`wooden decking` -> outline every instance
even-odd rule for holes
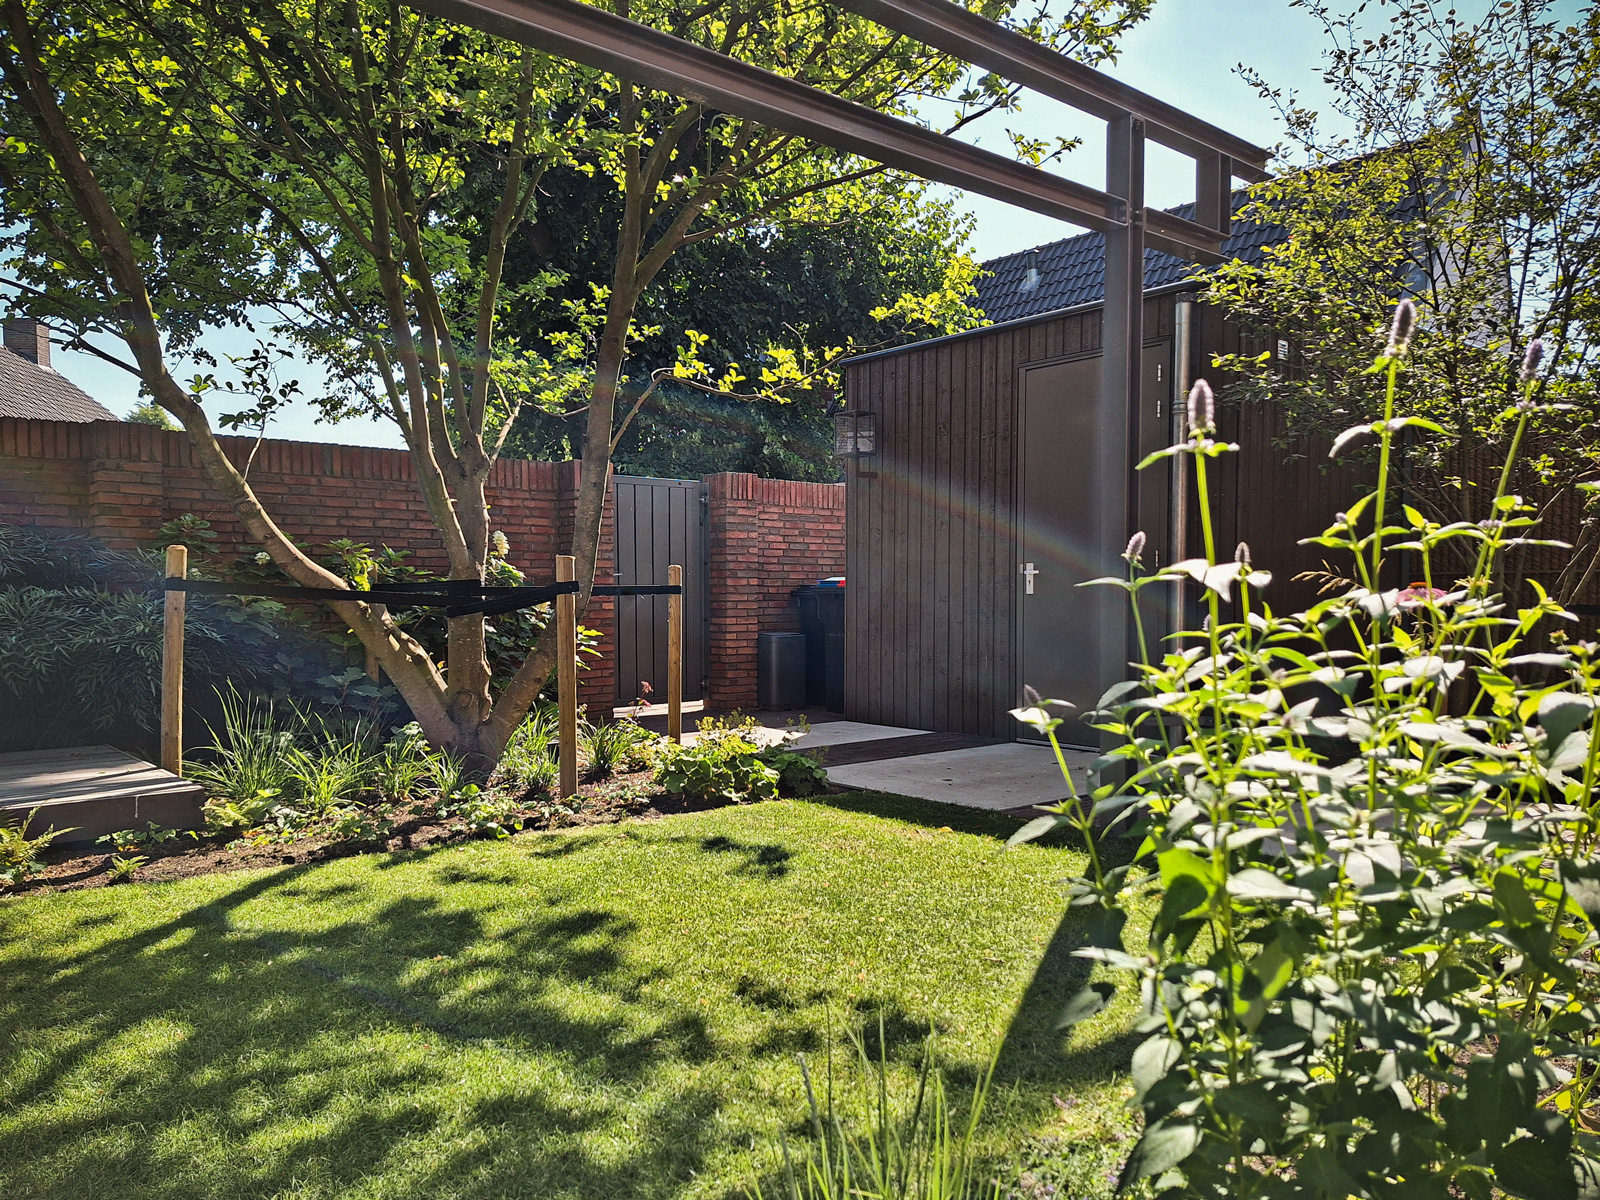
[[[27,816],[35,807],[39,810],[29,829],[36,834],[51,825],[58,829],[77,827],[57,840],[57,844],[90,843],[103,834],[125,829],[144,829],[151,820],[166,828],[198,828],[202,826],[201,805],[204,798],[200,786],[108,745],[0,754],[0,821]]]

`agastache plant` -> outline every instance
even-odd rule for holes
[[[1067,825],[1087,839],[1089,868],[1068,887],[1085,956],[1103,974],[1065,1004],[1059,1023],[1068,1029],[1100,1013],[1119,980],[1133,986],[1140,1012],[1130,1074],[1145,1127],[1121,1171],[1120,1190],[1148,1183],[1162,1200],[1185,1198],[1584,1200],[1600,1195],[1600,995],[1600,720],[1600,644],[1543,632],[1576,619],[1544,595],[1517,611],[1491,591],[1496,563],[1533,523],[1507,488],[1530,408],[1518,408],[1491,520],[1440,525],[1401,504],[1402,523],[1388,523],[1392,441],[1408,425],[1442,437],[1436,426],[1396,412],[1417,314],[1402,302],[1371,371],[1384,385],[1384,418],[1341,434],[1378,437],[1377,485],[1310,543],[1351,559],[1353,586],[1300,612],[1278,615],[1268,602],[1271,580],[1242,543],[1226,564],[1216,556],[1205,468],[1219,454],[1209,387],[1191,393],[1187,440],[1145,460],[1192,456],[1206,556],[1147,573],[1130,553],[1127,577],[1093,581],[1137,593],[1186,581],[1205,590],[1204,629],[1172,635],[1155,658],[1142,649],[1131,680],[1112,687],[1087,717],[1115,746],[1095,764],[1099,783],[1026,825],[1015,842]],[[1478,544],[1478,567],[1464,586],[1435,586],[1434,557],[1455,540]],[[1420,562],[1424,583],[1385,591],[1385,570],[1398,550]],[[1057,717],[1037,703],[1013,714],[1056,742]],[[1540,355],[1530,347],[1520,372],[1525,401],[1532,401]]]

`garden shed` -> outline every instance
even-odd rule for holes
[[[1129,462],[1109,478],[1097,465],[1104,238],[1094,232],[989,262],[978,300],[994,325],[855,358],[845,365],[846,409],[872,433],[871,452],[846,457],[847,660],[846,715],[855,721],[1010,739],[1020,730],[1008,713],[1026,684],[1085,709],[1126,672],[1132,649],[1120,591],[1076,584],[1124,569],[1119,556],[1135,529],[1147,533],[1147,566],[1200,553],[1192,486],[1172,459],[1139,474],[1133,464],[1179,437],[1184,398],[1192,378],[1224,383],[1210,367],[1213,354],[1271,352],[1282,370],[1292,369],[1292,348],[1272,336],[1249,335],[1199,300],[1185,282],[1194,268],[1170,255],[1146,250],[1141,396],[1128,421]],[[1319,554],[1296,543],[1355,497],[1359,468],[1327,465],[1326,446],[1287,445],[1281,417],[1264,406],[1224,407],[1218,412],[1222,438],[1241,443],[1242,453],[1214,461],[1211,495],[1219,511],[1218,547],[1249,541],[1256,561],[1275,571],[1270,600],[1279,608],[1309,600],[1316,588],[1292,576],[1320,566]],[[1235,222],[1223,253],[1249,261],[1276,237],[1277,229]],[[1099,531],[1098,505],[1123,488],[1131,517],[1114,541]],[[1180,599],[1173,588],[1146,616],[1155,627],[1171,629]],[[1069,741],[1093,745],[1096,732],[1074,725]]]

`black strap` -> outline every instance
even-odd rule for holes
[[[447,616],[503,613],[550,602],[560,595],[578,593],[579,587],[575,581],[538,587],[504,587],[479,585],[471,581],[440,581],[434,584],[406,584],[388,585],[370,590],[315,588],[270,584],[246,585],[168,577],[165,582],[167,590],[210,595],[243,595],[292,600],[381,603],[396,607],[426,607],[445,608]]]
[[[547,603],[561,595],[579,593],[579,584],[569,581],[538,587],[483,585],[470,580],[449,580],[386,584],[370,590],[301,587],[294,585],[266,584],[246,585],[168,577],[165,581],[166,590],[207,595],[244,595],[289,600],[380,603],[396,607],[420,607],[445,608],[447,617],[478,614],[495,615]],[[604,585],[591,589],[595,596],[682,595],[682,585]]]

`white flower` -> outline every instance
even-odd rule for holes
[[[271,560],[269,553],[263,550],[258,552],[254,557],[255,564],[263,566],[270,564]]]
[[[495,556],[504,558],[509,552],[510,544],[507,535],[502,531],[496,529],[491,536],[491,544],[492,552]]]

